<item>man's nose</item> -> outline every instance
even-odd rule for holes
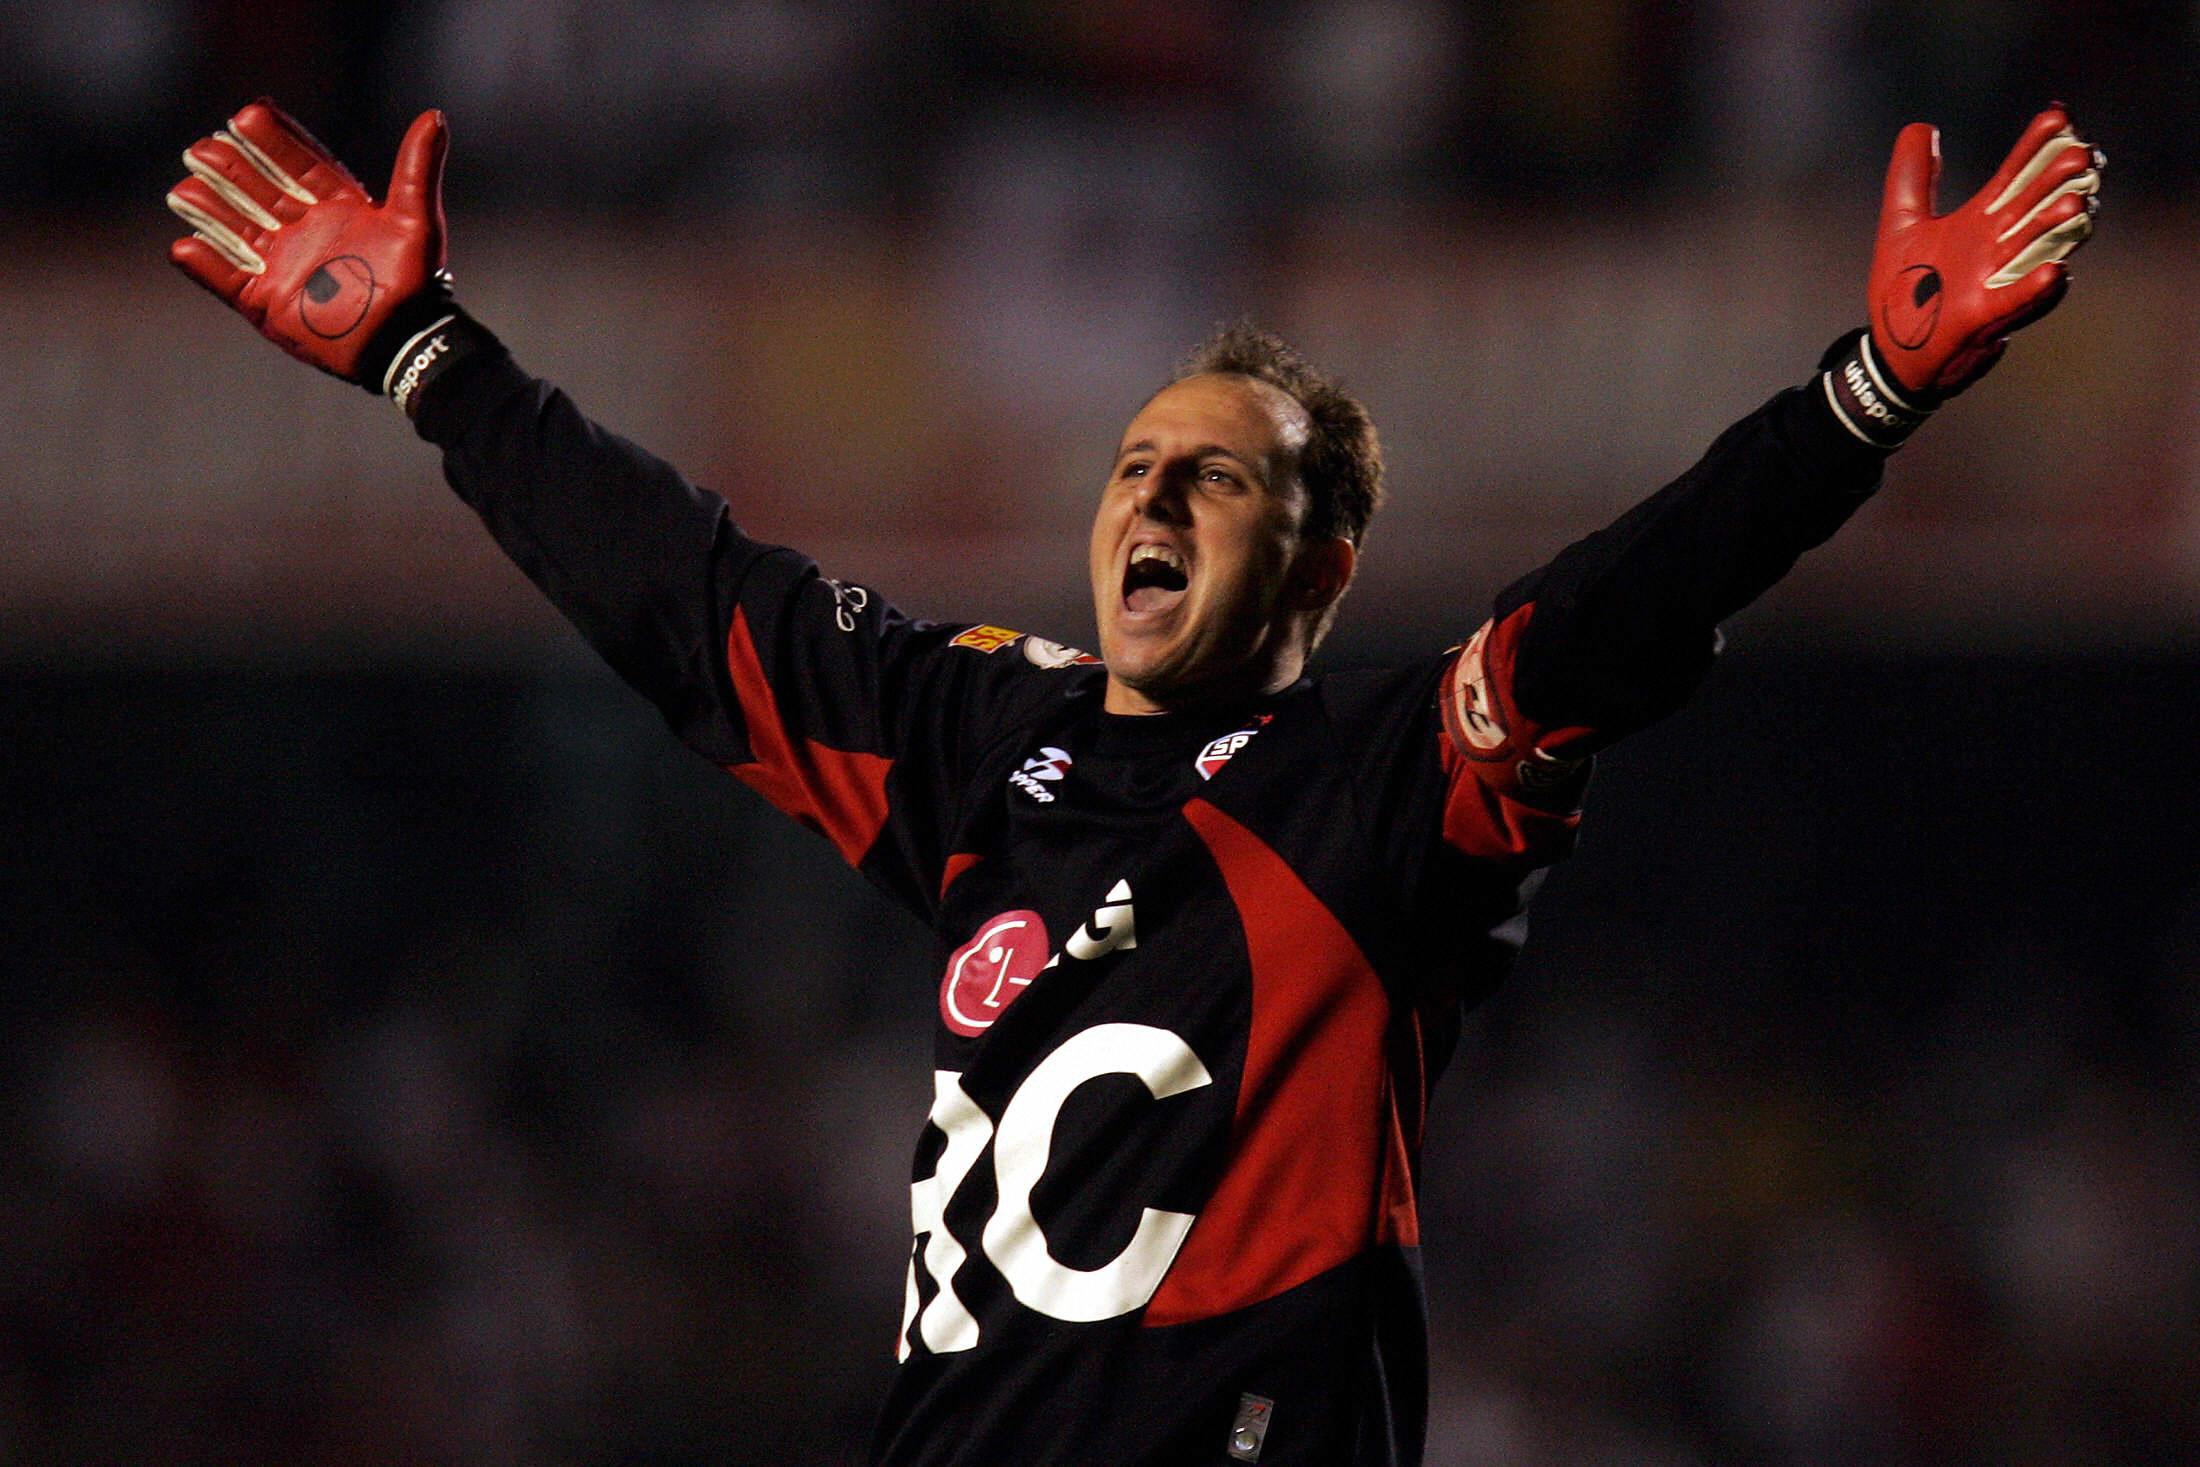
[[[1196,469],[1196,464],[1163,462],[1139,484],[1135,504],[1139,515],[1166,523],[1182,523],[1188,519],[1187,497]]]

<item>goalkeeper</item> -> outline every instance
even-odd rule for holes
[[[915,1148],[900,1361],[868,1458],[878,1464],[1401,1464],[1421,1461],[1428,1386],[1416,1195],[1422,1119],[1465,1008],[1503,976],[1536,875],[1570,848],[1593,753],[1679,706],[1713,662],[1720,624],[1831,534],[1876,490],[1884,458],[2064,295],[2067,255],[2090,234],[2102,162],[2056,106],[2038,115],[1979,195],[1940,215],[1934,130],[1905,128],[1888,171],[1861,327],[1830,347],[1816,372],[1737,422],[1679,479],[1503,590],[1463,643],[1389,669],[1311,676],[1306,667],[1352,578],[1383,472],[1365,408],[1265,333],[1225,331],[1133,414],[1098,497],[1087,556],[1100,655],[987,623],[910,620],[874,591],[746,534],[720,499],[589,420],[455,303],[445,271],[443,116],[414,122],[380,204],[288,117],[257,102],[191,148],[170,205],[190,226],[174,262],[291,355],[391,399],[442,453],[446,477],[509,554],[688,744],[822,835],[939,936],[932,1100]]]

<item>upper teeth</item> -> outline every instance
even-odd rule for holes
[[[1145,543],[1134,548],[1128,560],[1134,565],[1147,560],[1157,560],[1179,571],[1185,570],[1185,559],[1171,547],[1157,543]]]

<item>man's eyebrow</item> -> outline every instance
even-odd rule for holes
[[[1200,445],[1191,450],[1188,456],[1197,459],[1212,457],[1228,458],[1256,476],[1261,474],[1260,469],[1242,456],[1221,445],[1209,443]],[[1142,440],[1121,447],[1117,456],[1118,462],[1134,453],[1159,451],[1153,440]]]

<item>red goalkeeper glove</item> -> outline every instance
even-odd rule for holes
[[[413,122],[399,149],[387,196],[377,205],[352,175],[296,122],[264,99],[251,104],[183,154],[190,175],[167,195],[167,204],[194,232],[172,244],[169,257],[184,273],[228,304],[286,352],[333,375],[394,397],[406,408],[430,368],[447,367],[480,330],[458,314],[449,299],[441,183],[449,136],[441,112],[424,112]],[[437,330],[455,325],[439,351],[422,363],[420,350]]]
[[[1849,427],[1865,440],[1888,448],[1901,441],[1932,408],[1977,380],[2000,358],[2010,334],[2053,310],[2068,287],[2066,258],[2090,236],[2104,158],[2075,134],[2066,111],[2057,103],[2035,117],[1993,178],[1967,203],[1943,216],[1933,211],[1940,164],[1937,128],[1914,122],[1900,133],[1888,170],[1868,289],[1869,329],[1855,351],[1856,361],[1834,367],[1828,390]]]

